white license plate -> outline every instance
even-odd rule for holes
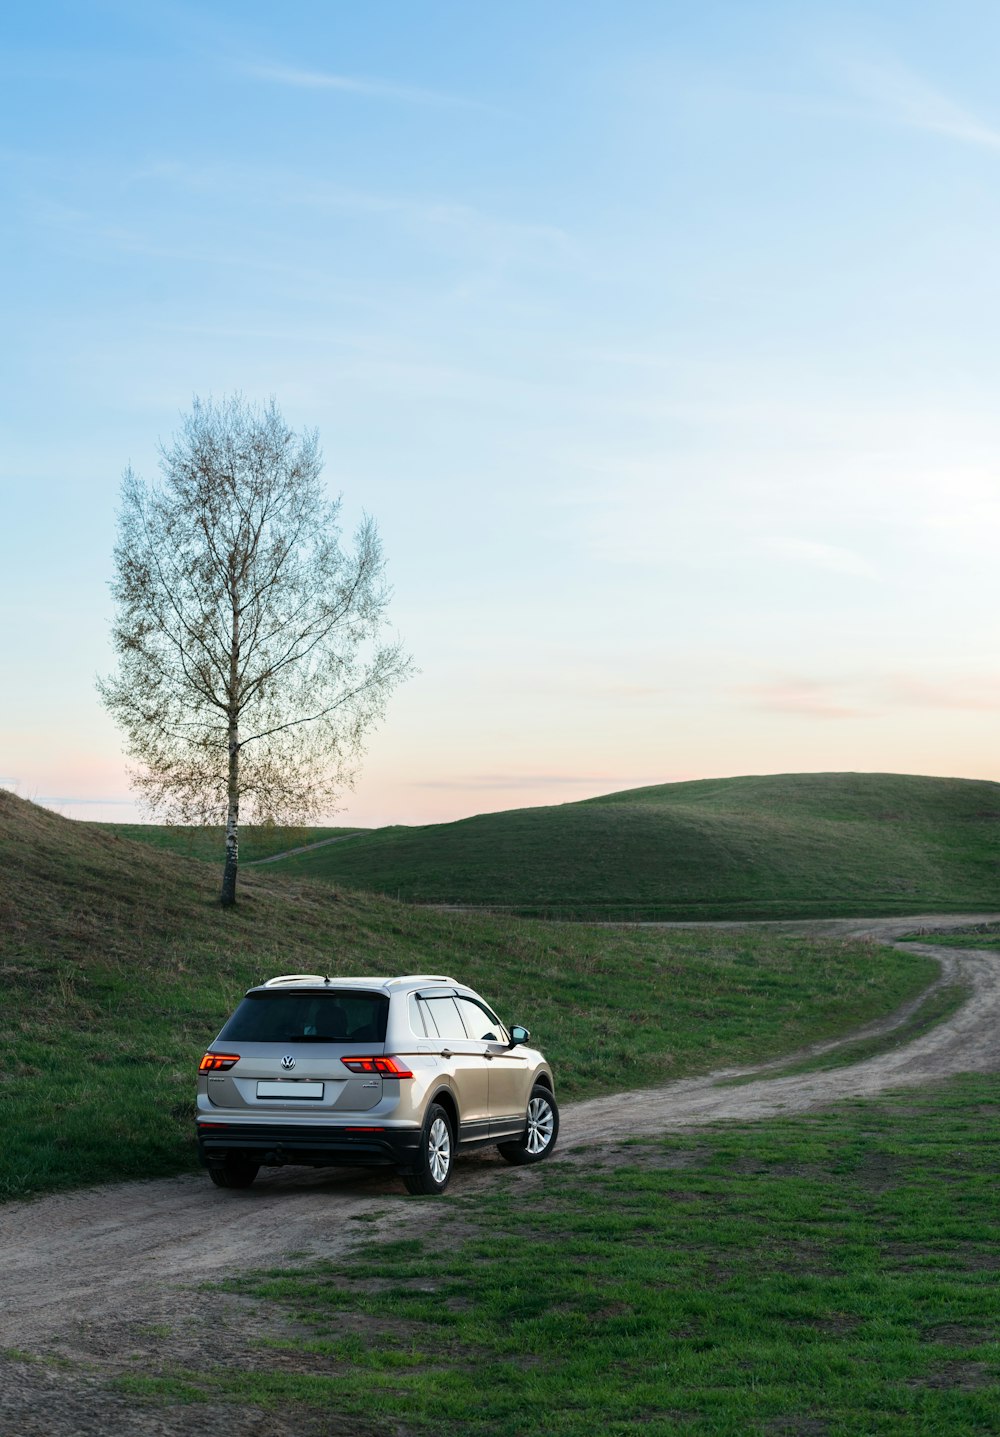
[[[322,1100],[324,1093],[324,1082],[276,1080],[259,1080],[257,1086],[257,1099],[280,1099],[289,1101],[306,1100]]]

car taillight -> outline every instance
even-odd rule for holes
[[[239,1061],[240,1055],[206,1052],[200,1062],[199,1067],[199,1072],[222,1071],[230,1069]]]
[[[391,1056],[353,1056],[341,1058],[342,1063],[348,1067],[350,1071],[361,1074],[366,1073],[396,1078],[413,1078],[413,1073],[399,1059]]]

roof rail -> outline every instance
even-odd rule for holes
[[[309,982],[328,983],[330,979],[323,975],[309,974],[280,975],[266,981],[262,986],[269,987],[300,982]]]

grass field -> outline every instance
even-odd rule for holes
[[[1000,1219],[995,1187],[995,1156],[1000,1138],[1000,1078],[993,1075],[754,1126],[719,1126],[624,1146],[595,1164],[586,1153],[558,1155],[541,1169],[496,1175],[476,1191],[427,1204],[426,1228],[418,1239],[378,1244],[340,1265],[313,1260],[249,1275],[230,1286],[299,1324],[299,1336],[260,1344],[243,1371],[198,1364],[127,1374],[119,1384],[137,1400],[254,1402],[290,1414],[323,1411],[336,1431],[362,1421],[366,1434],[467,1432],[472,1437],[634,1437],[750,1437],[872,1437],[963,1437],[1000,1431],[1000,1292],[996,1280]]]
[[[555,807],[515,810],[418,828],[390,827],[280,862],[282,870],[423,903],[485,906],[536,916],[603,920],[809,917],[994,908],[1000,895],[1000,785],[991,782],[870,774],[806,774],[704,781],[652,787]]]
[[[456,1181],[445,1199],[422,1203],[417,1238],[363,1248],[349,1262],[296,1261],[230,1282],[241,1303],[262,1304],[238,1364],[214,1363],[209,1346],[170,1366],[156,1360],[156,1334],[116,1361],[117,1384],[136,1406],[182,1402],[263,1406],[290,1420],[378,1437],[466,1432],[471,1437],[674,1437],[963,1437],[1000,1431],[1000,1311],[995,1157],[1000,1131],[1000,1077],[991,1074],[754,1126],[714,1126],[592,1153],[564,1148],[539,1169],[488,1168],[485,1183]],[[173,1173],[191,1166],[194,1069],[203,1047],[247,984],[279,971],[446,971],[483,989],[509,1018],[527,1021],[553,1061],[563,1099],[630,1088],[718,1067],[776,1057],[889,1012],[926,987],[936,969],[920,952],[809,940],[751,928],[686,931],[550,924],[503,915],[437,912],[298,876],[287,863],[247,871],[236,910],[218,908],[215,864],[126,838],[109,826],[71,823],[0,791],[0,970],[5,984],[0,1014],[0,1195],[9,1197],[106,1179]],[[938,987],[891,1042],[909,1039],[952,1009],[961,994]],[[853,1044],[822,1061],[858,1060],[870,1051]],[[981,947],[997,934],[973,928],[956,938]]]
[[[122,838],[105,826],[76,824],[0,791],[0,864],[6,878],[0,896],[0,962],[4,999],[0,1012],[0,1195],[13,1196],[107,1179],[164,1175],[193,1165],[193,1100],[197,1060],[246,986],[279,972],[373,973],[446,972],[479,988],[512,1020],[525,1021],[554,1064],[562,1098],[623,1090],[725,1065],[773,1058],[885,1014],[926,986],[936,970],[926,957],[860,943],[820,942],[747,930],[683,932],[545,924],[496,916],[437,913],[282,876],[271,866],[246,873],[236,909],[221,911],[213,867]]]

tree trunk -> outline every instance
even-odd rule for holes
[[[231,722],[229,734],[228,805],[226,831],[226,854],[220,902],[223,907],[232,907],[236,901],[236,886],[238,863],[239,774],[239,749],[238,730]]]
[[[226,853],[220,902],[224,909],[235,905],[238,857],[240,718],[240,709],[238,696],[240,641],[240,616],[236,596],[234,561],[230,559],[229,589],[232,606],[232,624],[230,644],[228,697],[228,801],[226,835]]]

